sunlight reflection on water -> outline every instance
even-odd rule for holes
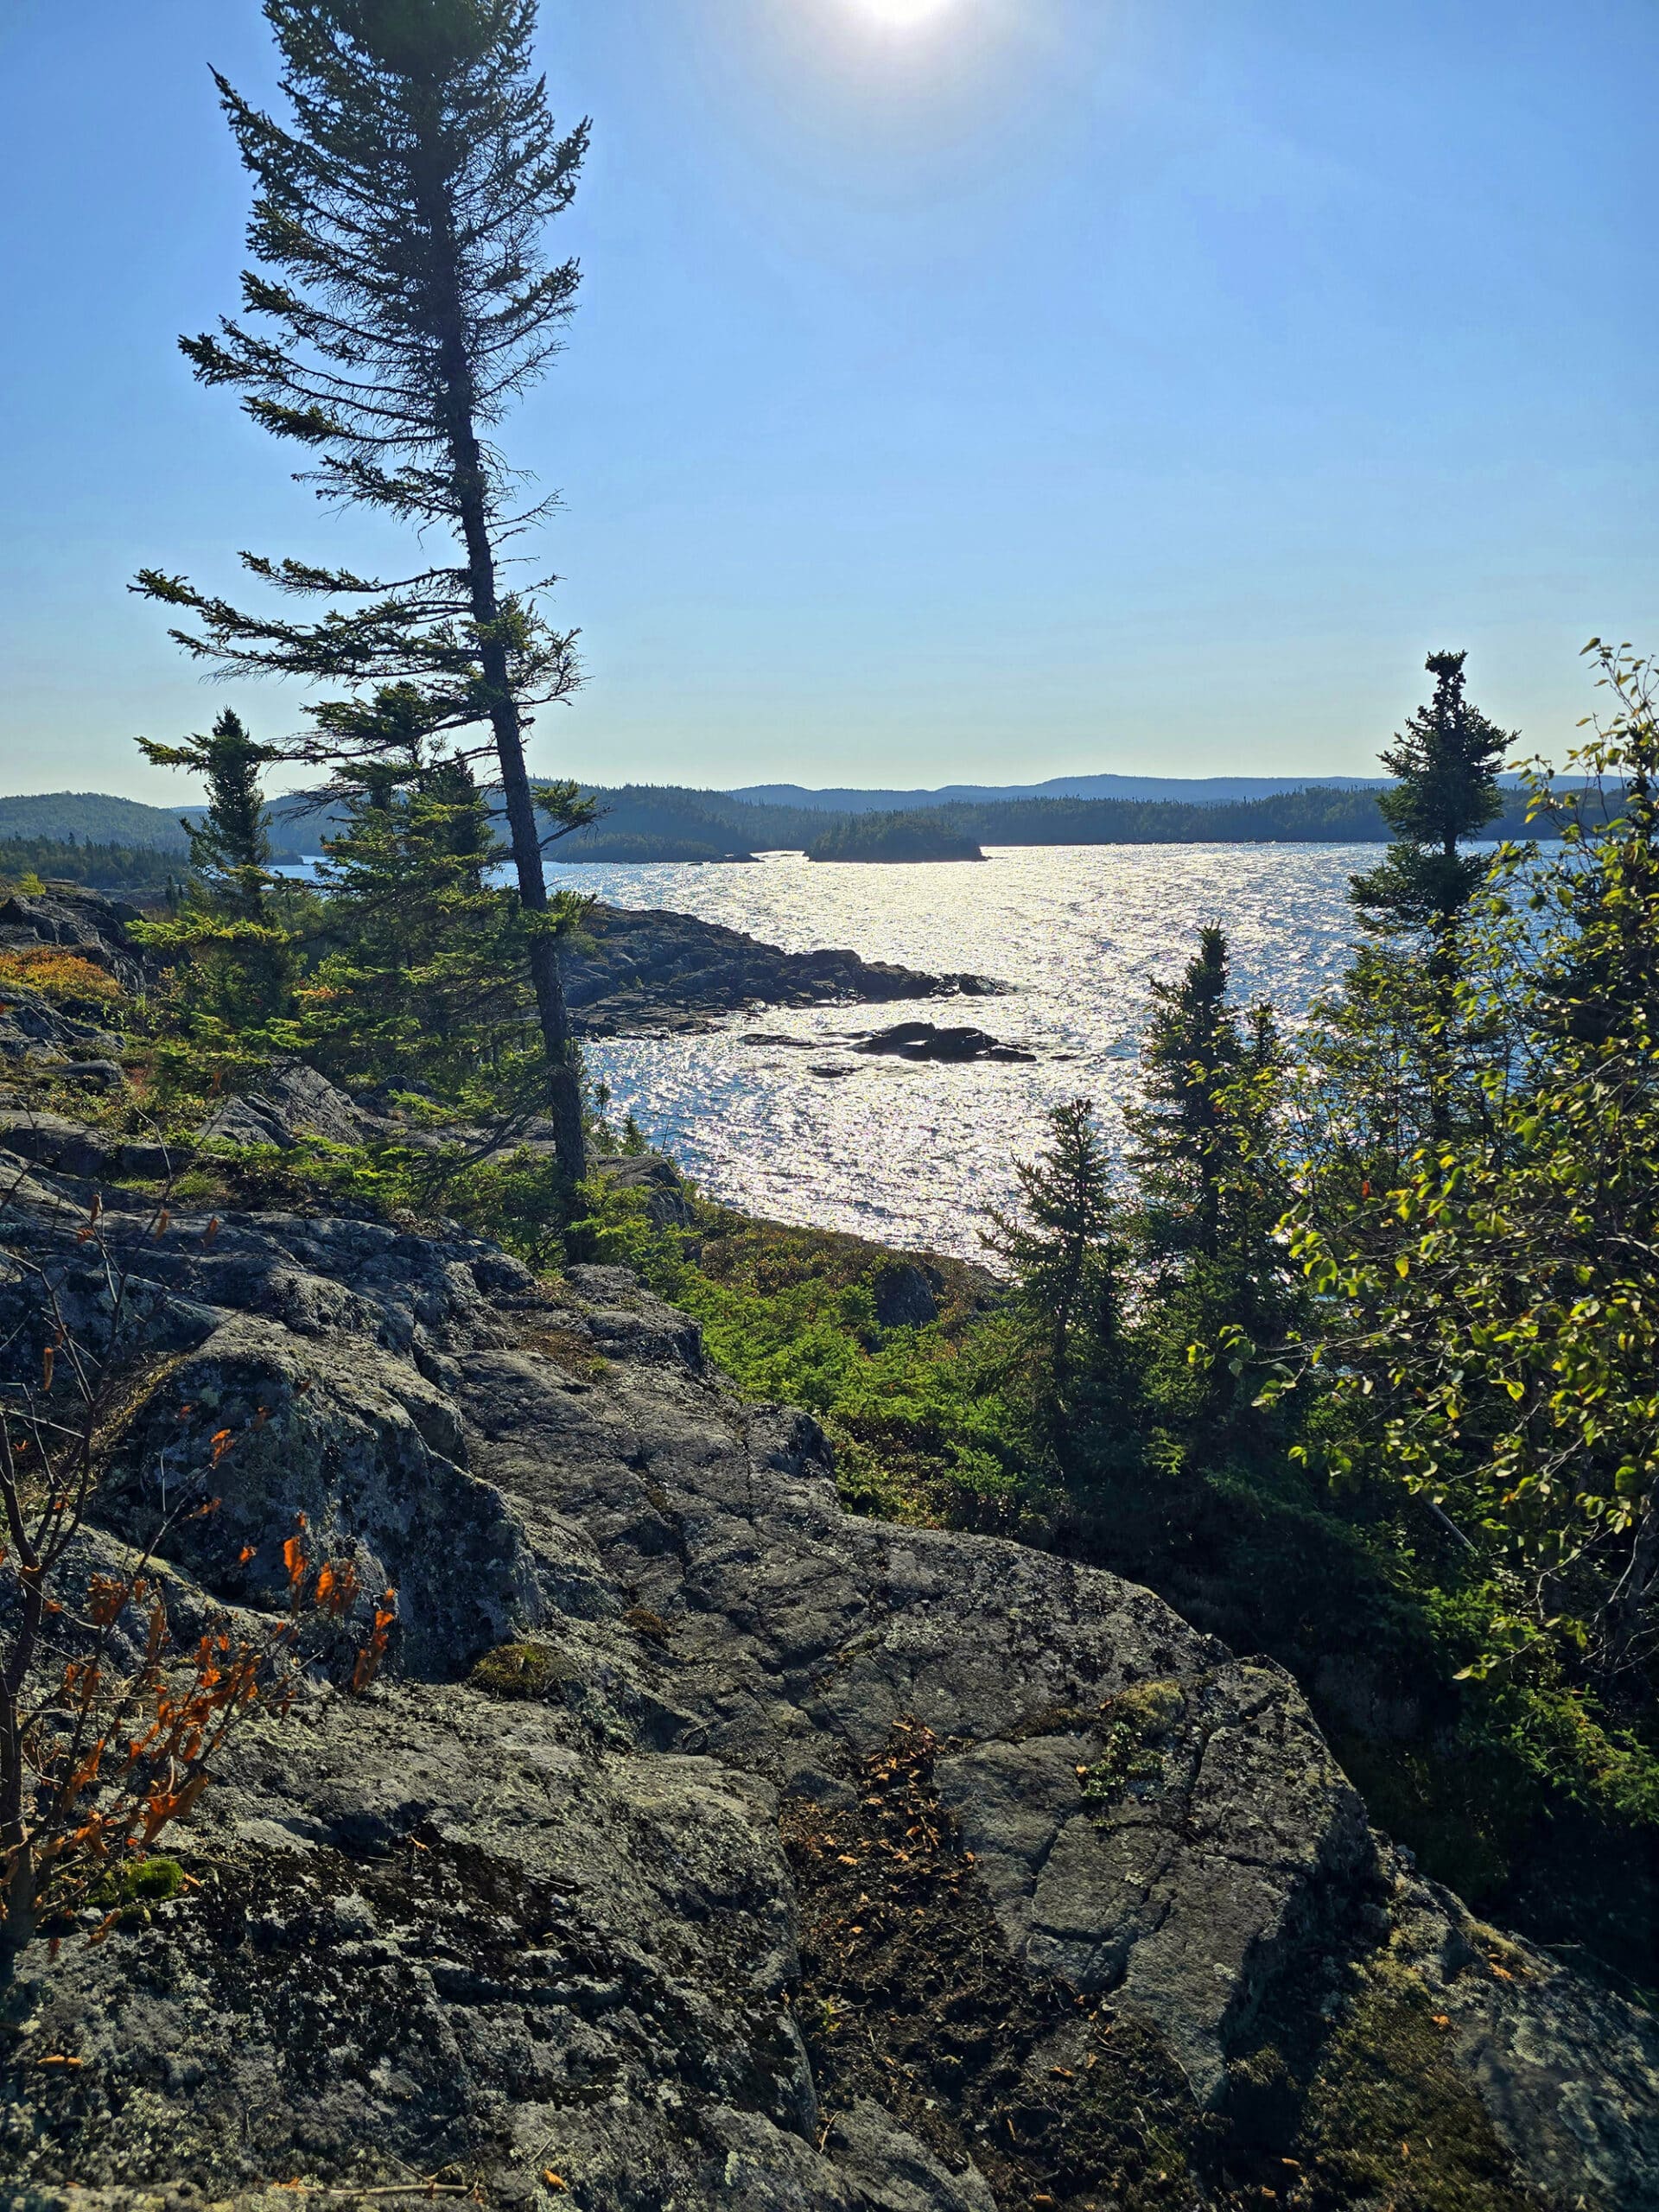
[[[1344,969],[1354,934],[1346,879],[1374,860],[1376,849],[1344,845],[995,848],[983,864],[814,865],[791,853],[749,865],[564,867],[556,879],[622,906],[677,908],[795,950],[835,946],[927,971],[973,971],[1014,984],[1015,996],[743,1014],[699,1038],[595,1040],[586,1047],[590,1071],[709,1195],[774,1218],[838,1227],[891,1242],[977,1256],[984,1206],[1012,1198],[1014,1162],[1038,1148],[1048,1109],[1079,1094],[1094,1098],[1116,1142],[1133,1084],[1149,977],[1171,974],[1192,951],[1200,925],[1217,920],[1228,931],[1239,1002],[1267,996],[1288,1027]],[[1036,1064],[931,1066],[849,1055],[849,1033],[913,1017],[976,1025],[1039,1052]],[[742,1042],[755,1031],[810,1043],[816,1049]]]

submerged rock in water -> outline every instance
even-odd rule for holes
[[[175,1501],[210,1478],[219,1511],[170,1523],[159,1569],[184,1633],[219,1603],[277,1607],[293,1513],[400,1587],[399,1619],[383,1679],[363,1698],[313,1679],[289,1717],[244,1725],[193,1817],[162,1839],[189,1881],[102,1932],[30,1945],[0,2004],[0,2206],[127,2212],[204,2200],[252,2212],[275,2185],[393,2191],[429,2177],[488,2207],[571,2202],[599,2212],[971,2212],[1126,2202],[1174,2212],[1301,2198],[1327,2212],[1417,2202],[1486,2212],[1611,2212],[1659,2201],[1659,2030],[1649,2015],[1472,1918],[1375,1833],[1289,1677],[1198,1632],[1147,1590],[1009,1541],[859,1519],[841,1510],[824,1436],[803,1412],[740,1402],[707,1358],[698,1325],[611,1266],[546,1282],[484,1241],[279,1213],[175,1217],[160,1238],[109,1189],[105,1230],[138,1269],[135,1394],[85,1541],[111,1554],[154,1526],[162,1451]],[[51,1172],[16,1158],[3,1166],[5,1240],[60,1273],[67,1325],[94,1337],[106,1283]],[[28,1277],[0,1271],[0,1336],[28,1343]],[[920,1319],[923,1288],[899,1263],[887,1290],[893,1326]]]
[[[939,1027],[923,1020],[912,1020],[868,1035],[852,1048],[860,1053],[897,1057],[906,1060],[954,1064],[982,1061],[1030,1063],[1035,1060],[1037,1054],[1023,1047],[1009,1045],[974,1027],[962,1026]]]

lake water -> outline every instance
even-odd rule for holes
[[[1093,1098],[1116,1141],[1122,1104],[1133,1094],[1148,980],[1176,972],[1208,921],[1227,930],[1238,1000],[1268,997],[1289,1027],[1345,967],[1355,931],[1344,890],[1351,872],[1374,864],[1378,848],[1342,845],[994,848],[983,864],[814,865],[791,853],[747,865],[564,867],[555,879],[621,906],[677,908],[795,950],[837,946],[921,970],[980,973],[1014,985],[1014,995],[742,1014],[698,1037],[591,1042],[586,1049],[590,1074],[611,1085],[617,1116],[626,1111],[712,1196],[772,1218],[839,1227],[896,1243],[977,1256],[984,1207],[1013,1197],[1014,1162],[1040,1147],[1047,1109],[1075,1096]],[[912,1017],[974,1024],[1039,1055],[1033,1065],[921,1065],[848,1053],[850,1033]],[[814,1047],[743,1041],[756,1031]]]

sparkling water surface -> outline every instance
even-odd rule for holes
[[[1211,920],[1227,930],[1239,1003],[1267,997],[1289,1028],[1344,969],[1356,931],[1345,885],[1380,849],[1346,845],[994,848],[983,863],[810,864],[798,854],[771,855],[753,864],[569,866],[551,872],[559,881],[621,906],[675,908],[795,950],[838,946],[928,972],[975,972],[1014,985],[1014,995],[741,1014],[702,1036],[590,1041],[584,1049],[590,1075],[610,1084],[616,1116],[632,1111],[651,1141],[670,1152],[709,1195],[772,1218],[844,1229],[903,1246],[978,1256],[985,1207],[1012,1198],[1014,1162],[1040,1147],[1047,1110],[1070,1097],[1093,1098],[1115,1143],[1134,1087],[1149,980],[1177,971]],[[849,1053],[856,1033],[911,1018],[974,1025],[1039,1054],[1033,1065],[927,1065]]]

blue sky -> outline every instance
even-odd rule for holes
[[[594,155],[560,243],[588,272],[567,353],[506,434],[510,452],[565,499],[544,543],[563,619],[582,627],[588,685],[541,728],[537,766],[599,780],[922,784],[1109,771],[1358,772],[1421,693],[1424,652],[1461,644],[1484,707],[1558,755],[1590,699],[1576,651],[1592,631],[1659,645],[1650,97],[1659,53],[1653,1],[936,0],[923,22],[892,21],[906,0],[543,0],[543,44],[557,113],[594,118]],[[218,705],[124,583],[142,562],[228,585],[239,545],[363,563],[397,557],[383,531],[322,511],[227,397],[194,388],[173,342],[233,303],[247,194],[207,81],[209,60],[257,94],[272,86],[264,23],[251,0],[0,0],[0,790],[104,788],[167,801],[178,785],[140,764],[130,741],[203,727]],[[262,733],[294,726],[298,697],[246,686],[231,695]]]

